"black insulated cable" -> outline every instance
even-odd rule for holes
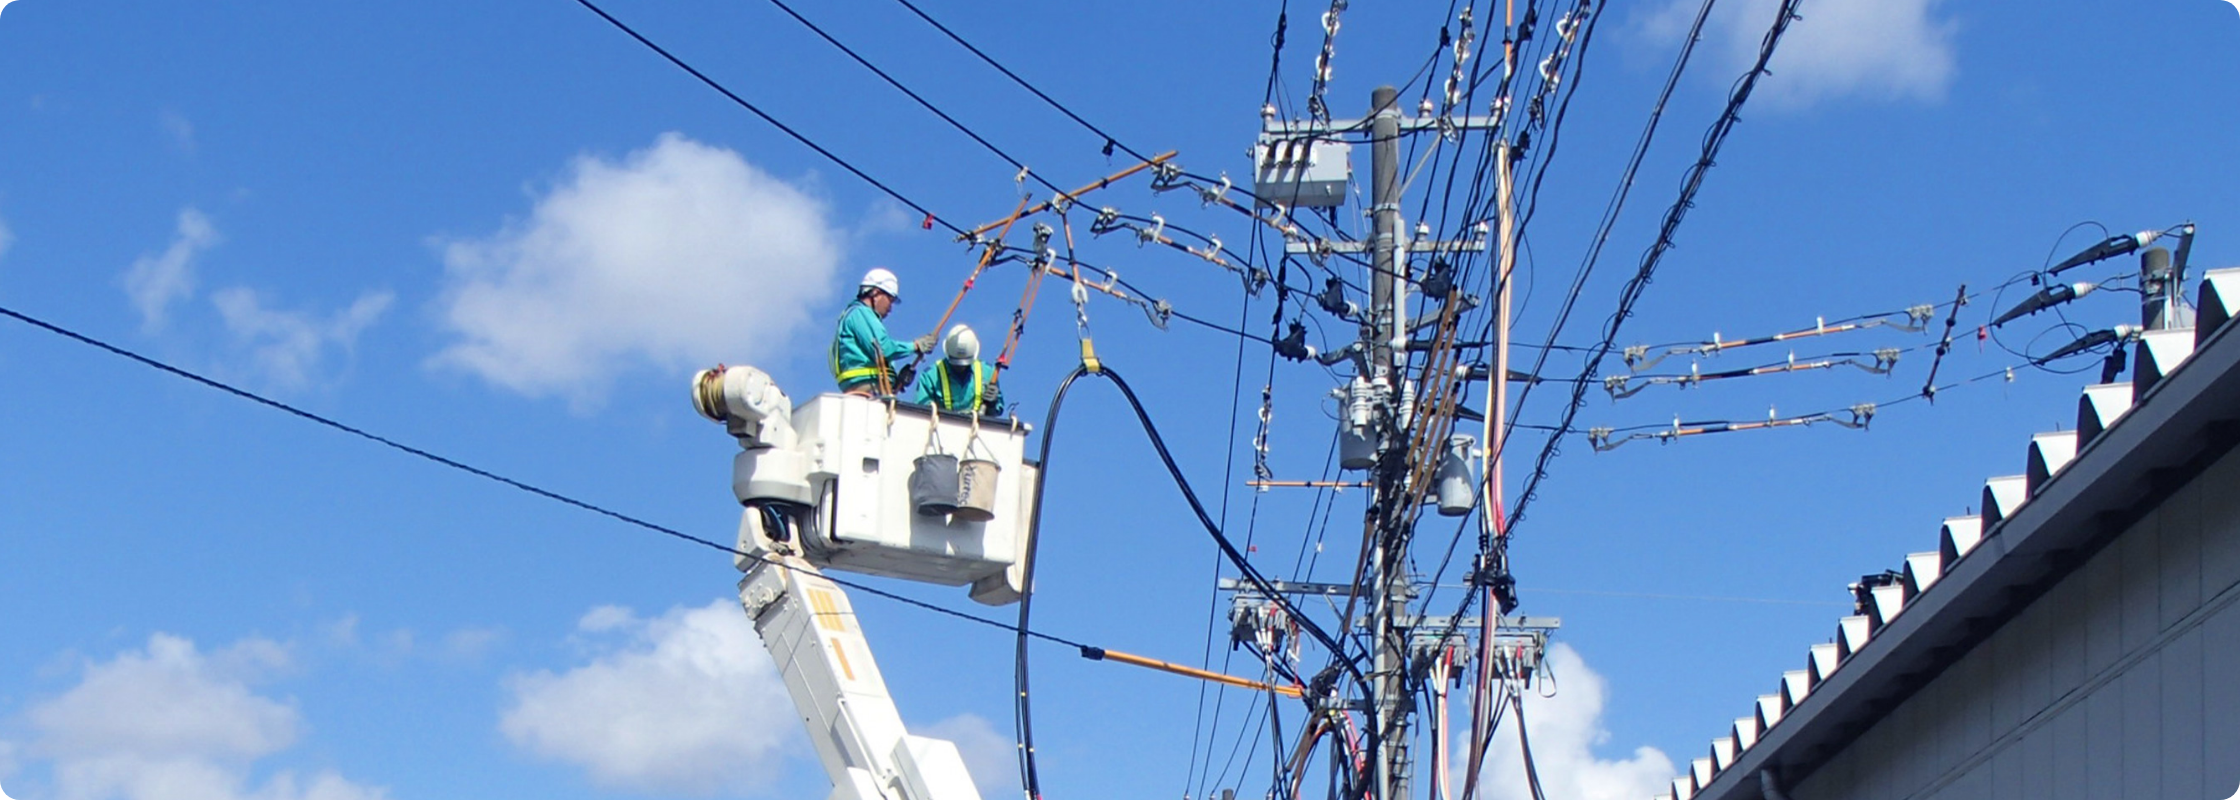
[[[0,315],[178,377],[303,419],[450,468],[640,528],[739,557],[760,560],[783,569],[792,567],[729,546],[530,484],[449,458],[158,360],[2,306]],[[825,575],[826,579],[847,588],[953,618],[1080,650],[1091,647],[1081,642],[1038,631],[1022,630],[1001,622],[950,609],[843,578]]]
[[[1222,553],[1254,587],[1284,610],[1340,664],[1365,691],[1369,684],[1367,677],[1347,655],[1344,647],[1305,614],[1256,569],[1228,537],[1207,510],[1187,480],[1137,395],[1121,377],[1107,365],[1093,371],[1085,364],[1068,373],[1055,392],[1042,430],[1043,440],[1038,450],[1039,464],[1033,494],[1041,499],[1050,468],[1049,454],[1063,400],[1077,379],[1089,374],[1105,378],[1118,388],[1133,410],[1148,439],[1196,517]],[[1015,726],[1018,737],[1023,788],[1029,798],[1041,797],[1033,743],[1028,661],[1023,633],[1015,649]],[[1029,520],[1027,553],[1023,574],[1018,631],[1026,631],[1030,619],[1036,557],[1041,540],[1041,515],[1048,502],[1037,502]],[[1377,736],[1376,709],[1364,707],[1373,751]]]
[[[920,214],[927,220],[937,223],[954,233],[963,234],[964,230],[937,215],[779,120],[652,41],[589,0],[575,0],[580,4],[671,63],[812,150]]]

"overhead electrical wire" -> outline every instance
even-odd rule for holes
[[[923,215],[925,219],[960,234],[964,230],[937,215],[926,207],[916,202],[784,123],[654,42],[589,0],[575,0],[581,5],[677,67],[802,144],[911,209]]]
[[[1066,191],[1031,170],[1025,163],[1011,155],[941,109],[805,17],[782,0],[767,0],[773,5],[897,90],[1018,170],[1021,177],[1030,177],[1052,191],[1062,193]]]
[[[1559,338],[1576,306],[1622,211],[1660,125],[1665,110],[1689,62],[1717,0],[1704,0],[1695,18],[1647,120],[1602,216],[1595,235],[1549,328],[1546,342],[1551,344]],[[1543,348],[1529,371],[1536,375],[1544,371],[1553,348]],[[1520,410],[1532,395],[1532,386],[1528,384],[1520,393],[1517,404]],[[1530,221],[1529,212],[1519,227],[1520,232]],[[1505,447],[1510,438],[1504,434],[1502,441]],[[1592,376],[1582,374],[1581,381],[1589,380]]]
[[[1673,247],[1673,239],[1724,142],[1739,120],[1739,111],[1749,98],[1768,65],[1790,23],[1796,18],[1797,0],[1781,0],[1776,16],[1762,40],[1760,52],[1751,68],[1737,82],[1723,111],[1706,135],[1699,159],[1690,167],[1678,199],[1668,208],[1656,240],[1647,250],[1635,274],[1622,289],[1618,304],[1607,324],[1603,338],[1581,372],[1582,381],[1577,384],[1558,424],[1559,434],[1550,436],[1538,456],[1513,509],[1508,514],[1508,531],[1523,519],[1563,439],[1561,432],[1570,430],[1584,402],[1585,393],[1601,359],[1608,353],[1624,323],[1661,262],[1662,256]]]
[[[1999,377],[2013,380],[2017,367],[2009,366],[1936,387],[1930,392],[1913,392],[1890,401],[1865,403],[1786,417],[1771,417],[1761,420],[1674,421],[1670,424],[1639,425],[1626,428],[1595,428],[1586,432],[1597,451],[1607,451],[1631,441],[1652,439],[1666,442],[1689,436],[1831,423],[1856,430],[1865,430],[1877,413],[1888,408],[1931,396],[1937,393]],[[1848,421],[1839,414],[1852,415]],[[1625,437],[1611,437],[1623,432]]]
[[[810,149],[923,216],[929,222],[940,225],[955,234],[964,235],[966,231],[791,127],[683,60],[589,0],[575,1],[677,67]],[[1155,321],[1165,316],[1171,316],[1217,331],[1269,343],[1265,338],[1221,325],[1168,307],[1165,302],[1143,299],[1142,305]],[[1142,298],[1150,296],[1123,281],[1122,284]],[[1100,273],[1114,278],[1112,271],[1098,269]],[[908,0],[897,0],[909,6]]]
[[[1143,154],[1082,117],[1005,66],[931,16],[910,0],[895,0],[912,13],[993,68],[1067,117],[1102,138],[1109,147],[1115,147],[1140,160],[1150,160]]]
[[[1225,529],[1228,525],[1232,493],[1226,490],[1233,480],[1236,455],[1235,441],[1238,427],[1237,414],[1241,406],[1243,369],[1247,340],[1238,338],[1231,380],[1232,395],[1228,415],[1228,424],[1222,483],[1224,488],[1219,521]],[[1186,772],[1184,789],[1187,793],[1197,773],[1198,747],[1203,730],[1205,698],[1211,687],[1201,682],[1197,697],[1197,706],[1194,716],[1190,766]],[[1200,669],[1211,669],[1211,656],[1218,615],[1218,593],[1209,597],[1203,648],[1200,663]],[[1239,329],[1248,323],[1251,297],[1240,297]],[[1217,556],[1214,560],[1214,576],[1218,579],[1222,560]],[[1253,514],[1257,515],[1257,502],[1255,498]],[[1257,229],[1253,237],[1258,241]]]
[[[791,566],[726,545],[459,461],[171,364],[1,305],[1,316],[177,377],[305,420],[458,471],[642,529],[738,557],[747,558],[788,570]],[[933,613],[1014,633],[1030,638],[1082,650],[1095,648],[1080,641],[961,612],[840,577],[825,575],[826,579],[845,587]]]

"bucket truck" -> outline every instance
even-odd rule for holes
[[[969,588],[972,599],[991,606],[1012,603],[1021,597],[1037,466],[1024,460],[1027,427],[1010,420],[955,414],[884,399],[828,392],[795,407],[765,372],[737,365],[698,372],[693,381],[692,400],[700,415],[722,424],[742,448],[734,458],[733,493],[743,507],[735,563],[745,575],[739,585],[741,604],[777,665],[833,787],[829,800],[980,800],[954,743],[907,733],[843,588],[823,574],[835,570]]]

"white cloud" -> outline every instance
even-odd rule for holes
[[[1635,800],[1654,796],[1678,774],[1671,760],[1658,749],[1645,746],[1635,748],[1627,759],[1604,759],[1594,753],[1611,738],[1600,720],[1608,699],[1607,681],[1589,669],[1576,651],[1560,642],[1549,649],[1543,669],[1558,679],[1555,697],[1542,697],[1531,691],[1525,692],[1525,715],[1536,766],[1546,796],[1578,800]],[[1497,733],[1480,784],[1481,795],[1493,800],[1529,800],[1531,796],[1518,750],[1514,745],[1515,728],[1512,716]],[[1454,759],[1458,765],[1465,757],[1458,752]],[[1506,736],[1510,746],[1498,745]]]
[[[242,286],[215,291],[210,298],[237,342],[248,349],[253,361],[268,380],[287,388],[307,387],[318,374],[319,363],[331,347],[347,353],[353,349],[359,335],[385,312],[394,300],[392,292],[366,292],[348,307],[325,319],[304,311],[293,311],[270,308],[257,291]]]
[[[1959,26],[1948,16],[1936,14],[1942,0],[1811,0],[1800,5],[1800,19],[1791,24],[1769,68],[1772,74],[1761,79],[1756,95],[1778,105],[1805,106],[1821,100],[1854,96],[1870,100],[1941,100],[1957,72],[1954,40]],[[1715,7],[1705,33],[1706,53],[1719,55],[1717,76],[1722,87],[1755,62],[1780,0],[1728,0]],[[1694,0],[1672,0],[1650,16],[1646,29],[1657,38],[1676,42],[1685,32],[1700,5]]]
[[[219,242],[219,236],[205,215],[191,207],[180,210],[173,239],[161,254],[146,254],[135,260],[121,278],[121,285],[142,317],[144,330],[151,332],[162,329],[170,307],[192,294],[195,284],[194,261],[198,254]]]
[[[999,733],[988,720],[975,714],[965,713],[935,723],[914,733],[932,738],[948,740],[957,746],[980,795],[985,799],[1020,795],[1018,744],[1012,735]]]
[[[447,276],[437,310],[458,340],[434,357],[431,363],[468,372],[507,389],[531,396],[560,396],[580,406],[597,402],[618,374],[635,367],[677,368],[706,363],[777,358],[830,292],[843,241],[818,199],[746,162],[738,154],[670,133],[617,163],[589,155],[576,158],[564,182],[538,198],[531,214],[484,238],[445,242],[443,253]]]
[[[289,664],[288,651],[267,639],[247,639],[224,651],[203,655],[186,639],[159,633],[151,637],[144,651],[123,653],[111,662],[90,666],[79,686],[29,711],[29,721],[42,732],[38,749],[53,756],[80,757],[124,751],[151,756],[197,754],[233,758],[256,758],[292,744],[297,720],[294,708],[254,695],[243,681]]]
[[[513,701],[503,713],[498,727],[512,743],[538,756],[582,767],[598,785],[628,791],[704,794],[769,785],[783,752],[803,735],[789,696],[745,615],[734,601],[720,600],[699,608],[673,608],[659,617],[643,618],[612,607],[597,608],[579,620],[578,633],[605,647],[591,662],[557,674],[542,670],[511,675],[505,680]]]
[[[34,736],[22,751],[50,763],[54,798],[64,800],[384,800],[384,789],[362,786],[325,770],[302,780],[291,771],[279,771],[253,790],[247,776],[253,762],[291,747],[302,733],[301,717],[294,705],[256,694],[249,684],[291,664],[288,648],[268,640],[251,638],[206,654],[184,638],[159,633],[151,636],[144,650],[124,652],[109,662],[88,665],[82,682],[61,695],[33,706],[25,715]]]

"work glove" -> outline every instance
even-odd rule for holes
[[[929,353],[935,348],[937,341],[937,334],[928,332],[913,340],[913,351],[919,354]]]

